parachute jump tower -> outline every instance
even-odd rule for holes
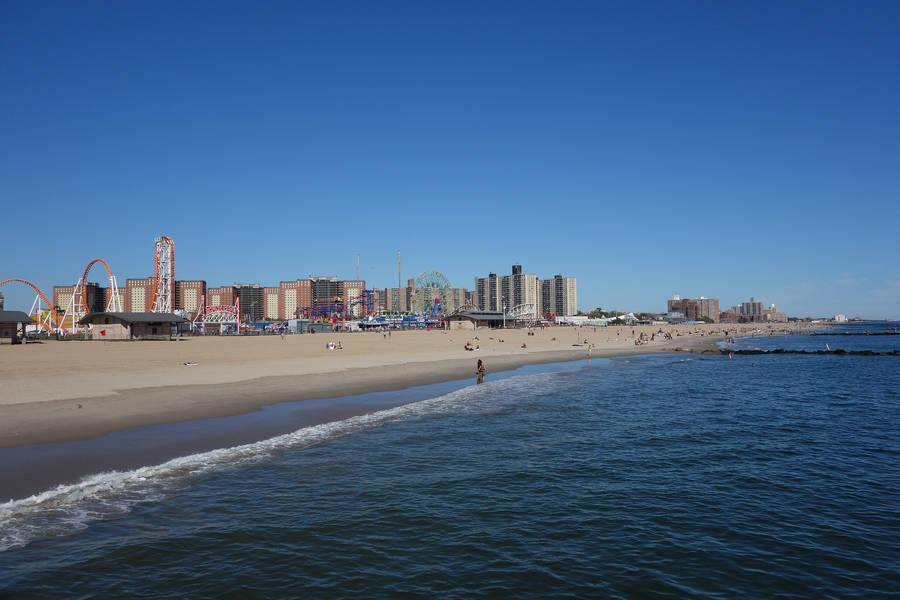
[[[155,239],[154,272],[154,290],[152,299],[147,312],[162,313],[170,313],[174,310],[175,294],[175,245],[173,239],[167,236],[161,236]]]

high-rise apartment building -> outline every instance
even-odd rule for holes
[[[577,314],[577,278],[565,277],[559,274],[552,278],[540,281],[540,306],[541,314],[550,315],[571,316]]]
[[[235,297],[240,300],[240,311],[242,320],[259,321],[263,320],[265,309],[262,290],[261,286],[257,283],[236,283],[233,287]]]
[[[313,282],[309,279],[299,279],[292,281],[282,281],[279,285],[280,294],[279,319],[285,319],[298,318],[303,316],[302,309],[313,306]]]
[[[309,277],[312,284],[312,306],[320,306],[334,304],[340,302],[342,295],[340,282],[337,277]]]
[[[262,287],[263,318],[266,320],[281,320],[285,318],[281,311],[281,291],[279,287]]]
[[[366,308],[363,304],[362,294],[365,289],[365,281],[361,280],[347,280],[340,282],[341,286],[341,295],[342,301],[345,306],[345,311],[353,318],[359,318],[366,315]]]
[[[182,310],[195,315],[199,310],[206,294],[206,282],[202,280],[184,280],[175,282],[175,301],[174,306],[176,310]]]
[[[136,279],[126,279],[124,304],[125,304],[124,312],[147,312],[150,308],[150,304],[153,300],[155,277],[151,277]]]
[[[698,317],[708,319],[715,323],[718,323],[720,312],[718,299],[702,297],[698,299],[699,306]]]
[[[528,304],[534,305],[538,315],[540,312],[540,295],[537,275],[531,274],[522,274],[520,265],[513,265],[513,270],[512,274],[501,278],[500,289],[501,287],[501,304],[505,305],[507,310],[517,306]]]
[[[748,302],[743,302],[740,306],[739,313],[741,317],[746,317],[751,321],[761,320],[763,312],[763,303],[756,301],[752,296]]]
[[[490,311],[501,311],[501,298],[503,294],[501,287],[501,279],[494,273],[489,273],[488,277],[484,278],[475,278],[474,287],[474,304],[479,310]]]
[[[401,303],[398,292],[398,288],[384,288],[382,292],[379,307],[382,313],[383,312],[395,313],[401,311]]]
[[[553,278],[548,280],[539,280],[540,298],[540,309],[539,314],[544,315],[550,315],[555,313],[555,290]]]
[[[575,278],[567,277],[563,277],[559,274],[553,278],[555,308],[556,315],[569,316],[577,314],[577,288]]]

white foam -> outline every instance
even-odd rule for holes
[[[61,485],[30,497],[0,504],[0,552],[26,545],[36,539],[68,534],[86,528],[91,522],[128,514],[137,503],[161,500],[190,485],[204,475],[227,468],[244,467],[266,460],[288,449],[306,448],[339,437],[391,423],[432,416],[485,412],[515,403],[522,391],[539,392],[551,389],[554,372],[507,378],[477,386],[470,386],[433,398],[339,421],[307,427],[262,441],[179,457],[158,465],[147,466],[129,471],[111,471],[87,476],[77,483]]]

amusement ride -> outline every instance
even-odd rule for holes
[[[298,307],[292,315],[296,318],[305,318],[311,321],[329,321],[333,323],[362,319],[370,326],[385,324],[416,327],[437,325],[450,315],[475,308],[468,304],[456,306],[452,287],[447,277],[437,270],[431,270],[423,273],[416,278],[409,305],[412,314],[390,316],[381,314],[378,306],[376,289],[360,289],[358,294],[348,299],[337,297],[313,306]],[[69,293],[60,294],[67,302],[65,308],[55,306],[37,286],[25,279],[14,277],[0,281],[0,287],[10,283],[21,283],[31,288],[36,295],[29,314],[33,316],[42,330],[59,336],[84,331],[79,321],[92,311],[121,312],[126,310],[116,278],[108,262],[101,258],[95,258],[87,263],[81,275]],[[175,244],[170,236],[160,236],[155,239],[153,284],[145,308],[145,312],[170,313],[175,311]],[[241,327],[240,297],[233,305],[207,305],[205,297],[201,294],[199,307],[191,323],[199,329],[211,324],[221,331],[228,329],[238,331]],[[95,284],[87,283],[92,267],[99,263],[105,268],[109,283],[109,288],[100,288]],[[529,321],[535,318],[534,305],[520,305],[509,311],[509,317],[515,321]],[[102,290],[102,305],[95,295]]]
[[[88,275],[95,264],[100,263],[106,270],[110,286],[104,290],[103,312],[121,312],[125,309],[117,283],[117,280],[108,262],[101,258],[95,258],[87,263],[82,274],[73,287],[65,309],[54,305],[38,287],[25,279],[14,277],[0,281],[0,286],[14,282],[25,284],[37,294],[29,313],[34,317],[41,329],[51,334],[66,335],[81,331],[79,321],[90,312]],[[174,300],[174,241],[169,236],[162,236],[156,239],[153,292],[146,312],[171,312]]]

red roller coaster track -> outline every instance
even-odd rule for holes
[[[23,283],[32,288],[47,305],[51,314],[53,315],[53,319],[64,333],[68,333],[68,331],[62,324],[62,320],[51,303],[43,293],[33,284],[26,280],[19,278],[10,278],[0,282],[0,287],[10,282],[18,282]],[[40,324],[46,329],[52,333],[53,329],[43,322]]]

